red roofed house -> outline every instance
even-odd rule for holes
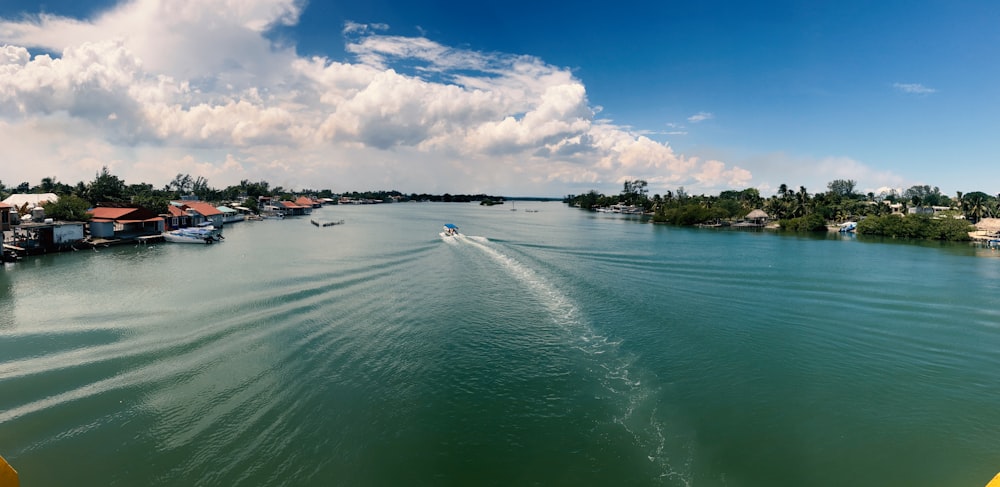
[[[223,217],[223,213],[214,206],[208,203],[201,201],[195,201],[185,200],[172,202],[171,204],[176,206],[185,211],[185,213],[191,217],[190,225],[195,226],[205,222],[209,222],[217,228],[222,228],[224,222]]]
[[[320,208],[323,204],[318,200],[304,196],[300,196],[293,202],[297,205],[312,208]]]
[[[312,208],[311,204],[305,206],[294,203],[296,202],[286,201],[279,202],[284,206],[284,210],[286,215],[301,215],[310,214]]]
[[[88,211],[92,216],[89,225],[91,236],[95,238],[113,238],[124,239],[150,235],[158,235],[164,231],[164,219],[151,211],[140,208],[121,208],[97,207]]]
[[[192,226],[192,217],[183,209],[172,204],[167,207],[168,212],[163,215],[165,218],[165,226],[167,230],[172,230],[180,228],[186,228]]]

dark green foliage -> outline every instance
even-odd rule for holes
[[[258,204],[258,200],[255,198],[249,197],[245,199],[242,206],[243,206],[251,210],[254,214],[259,214],[260,212]]]
[[[966,220],[950,218],[936,218],[926,215],[911,214],[906,216],[894,215],[888,215],[877,217],[869,217],[858,223],[857,234],[902,238],[960,241],[970,240],[968,233],[975,229]]]
[[[131,205],[149,210],[159,214],[167,213],[168,210],[169,200],[165,195],[150,193],[137,194],[131,198]]]
[[[798,232],[816,232],[828,230],[826,221],[820,213],[813,213],[802,217],[779,220],[779,226],[784,230]]]
[[[72,195],[64,195],[56,202],[47,202],[43,204],[46,216],[55,220],[68,221],[88,221],[92,216],[86,212],[90,207],[90,203],[79,197]]]
[[[833,195],[843,198],[852,198],[855,194],[856,181],[852,180],[845,180],[840,179],[829,182],[828,185],[829,192]]]
[[[96,204],[105,202],[120,203],[125,201],[126,186],[123,180],[111,174],[106,166],[104,166],[87,188],[87,198],[91,203]]]
[[[720,208],[709,208],[696,204],[690,204],[675,208],[668,208],[656,213],[653,217],[653,221],[659,223],[670,223],[680,225],[694,225],[702,223],[715,222],[726,217],[726,211]]]

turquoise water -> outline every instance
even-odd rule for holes
[[[654,226],[633,218],[582,212],[557,203],[518,203],[517,210],[468,204],[409,204],[326,207],[316,216],[346,224],[318,229],[307,218],[230,224],[219,246],[168,244],[109,248],[33,258],[0,271],[0,452],[20,471],[23,486],[233,485],[438,485],[901,486],[984,485],[1000,468],[1000,253],[963,244],[900,244],[831,236],[815,238]],[[457,223],[465,237],[445,241],[437,235],[445,222]]]

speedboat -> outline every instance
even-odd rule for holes
[[[455,225],[450,223],[444,224],[443,231],[439,234],[442,238],[449,237],[456,237],[460,235],[458,227]]]
[[[223,240],[220,230],[216,229],[213,225],[207,225],[203,224],[196,227],[184,228],[178,229],[163,233],[163,236],[166,241],[176,243],[186,243],[209,244]]]

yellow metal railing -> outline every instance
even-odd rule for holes
[[[1,455],[0,458],[0,487],[18,487],[20,486],[17,472],[6,461]]]

